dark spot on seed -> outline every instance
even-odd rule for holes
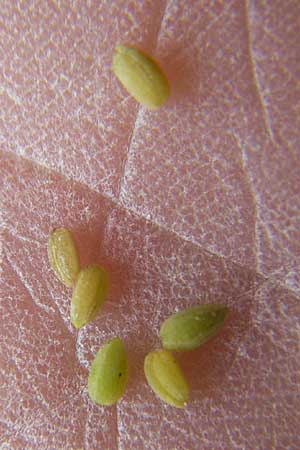
[[[122,373],[119,373],[119,377],[121,377]]]

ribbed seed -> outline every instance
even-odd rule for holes
[[[149,353],[146,357],[144,363],[144,370],[146,378],[150,386],[160,399],[173,406],[183,409],[189,398],[189,387],[184,375],[180,367],[171,353],[166,350],[158,350]]]
[[[228,307],[221,305],[217,305],[209,304],[188,308],[172,315],[163,322],[160,331],[160,335],[163,347],[166,349],[176,351],[191,350],[201,345],[215,335],[223,325],[226,316],[228,312]]]
[[[104,344],[99,350],[91,366],[88,382],[88,390],[90,398],[95,402],[101,405],[110,405],[119,400],[124,393],[126,389],[128,378],[128,371],[127,356],[125,348],[121,339],[117,337]]]
[[[108,275],[105,269],[97,265],[91,265],[81,270],[77,278],[77,281],[73,292],[71,304],[71,321],[74,326],[79,329],[94,319],[105,300],[107,296],[109,283]]]
[[[157,63],[152,58],[136,48],[129,47],[122,45],[118,45],[115,51],[112,68],[113,72],[129,93],[141,104],[151,109],[154,109],[160,106],[166,101],[170,94],[170,87],[167,79]]]
[[[67,228],[57,228],[52,231],[49,237],[48,244],[48,255],[51,267],[60,281],[68,287],[72,287],[76,279],[80,269],[79,258],[76,243],[72,234]]]

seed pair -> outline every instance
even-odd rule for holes
[[[100,266],[95,264],[80,269],[79,255],[76,243],[72,234],[67,228],[57,228],[51,232],[48,242],[48,253],[50,264],[55,273],[62,283],[69,287],[73,287],[73,293],[71,303],[71,322],[75,328],[81,328],[96,317],[107,296],[109,283],[108,276],[106,270]]]
[[[203,305],[189,308],[172,315],[163,322],[160,331],[161,342],[164,349],[151,352],[146,356],[144,364],[144,370],[148,383],[156,394],[164,401],[171,405],[182,409],[188,401],[189,397],[189,388],[185,377],[179,365],[170,351],[186,351],[194,349],[198,347],[215,335],[223,325],[228,309],[226,306],[218,305]]]

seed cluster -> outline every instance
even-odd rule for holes
[[[161,324],[160,335],[163,349],[152,351],[144,359],[144,372],[149,385],[158,397],[165,402],[178,408],[184,408],[189,398],[189,388],[188,383],[178,363],[170,351],[187,351],[198,347],[215,335],[223,325],[228,310],[227,306],[210,304],[192,307],[171,315]],[[73,287],[73,293],[71,303],[71,322],[75,328],[79,329],[94,319],[105,301],[108,293],[109,285],[108,274],[104,268],[95,264],[80,269],[78,250],[72,232],[65,228],[54,229],[50,236],[48,242],[48,252],[50,264],[58,278],[68,287]],[[88,390],[90,398],[95,402],[101,405],[110,405],[118,401],[125,392],[128,379],[128,366],[126,349],[120,337],[116,337],[106,342],[99,350],[91,366],[88,382]]]
[[[160,330],[160,337],[163,349],[152,351],[144,358],[144,372],[149,385],[159,398],[170,405],[183,409],[189,398],[189,388],[188,383],[179,365],[171,351],[187,351],[198,347],[215,335],[223,325],[228,309],[225,305],[208,305],[196,306],[173,314],[164,321]],[[67,286],[74,288],[71,303],[71,323],[78,329],[84,326],[95,318],[106,299],[109,287],[109,279],[106,270],[101,266],[94,264],[84,268],[80,268],[79,256],[75,240],[70,230],[63,228],[56,228],[50,235],[48,242],[48,253],[50,264],[59,280]],[[170,86],[166,77],[156,61],[144,52],[133,47],[118,45],[113,56],[112,70],[121,83],[138,102],[151,109],[155,109],[162,105],[168,98],[170,94]],[[99,350],[92,363],[88,380],[88,390],[90,398],[95,402],[102,405],[110,405],[118,401],[125,392],[128,379],[128,366],[126,349],[119,336],[105,343]]]

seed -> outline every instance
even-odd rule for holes
[[[171,353],[165,350],[158,350],[149,353],[146,357],[144,363],[144,370],[146,378],[150,386],[160,399],[173,406],[183,409],[189,398],[189,388],[183,372]]]
[[[78,252],[76,244],[72,234],[67,228],[57,228],[52,231],[49,237],[48,244],[48,256],[50,264],[56,275],[67,287],[72,287],[75,281],[80,269]]]
[[[71,322],[77,329],[82,327],[94,319],[105,300],[107,295],[109,282],[107,273],[105,269],[97,265],[90,265],[80,271],[73,293],[71,304]]]
[[[154,109],[160,106],[166,101],[170,94],[170,87],[167,79],[157,63],[149,56],[143,52],[135,48],[129,47],[122,45],[118,45],[115,50],[112,68],[113,72],[129,93],[141,104],[151,109]]]
[[[160,329],[160,335],[163,347],[166,349],[176,351],[191,350],[199,346],[214,336],[223,325],[226,316],[228,312],[227,306],[209,304],[189,308],[174,314],[165,320]]]
[[[117,337],[105,343],[99,350],[91,366],[88,382],[88,390],[90,398],[95,402],[102,405],[110,405],[116,402],[124,393],[126,389],[128,378],[128,373],[127,354],[125,348],[121,339]]]

